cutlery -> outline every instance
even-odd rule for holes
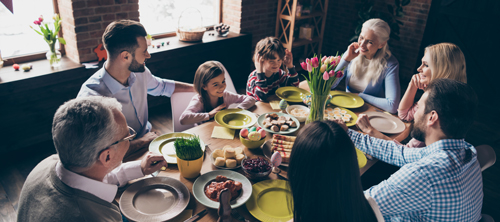
[[[206,209],[202,210],[204,211],[201,211],[195,215],[188,219],[183,222],[193,222],[199,219],[204,216],[208,213]]]

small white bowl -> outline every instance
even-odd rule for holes
[[[307,107],[302,105],[290,105],[286,108],[286,112],[290,115],[294,117],[300,122],[305,122],[307,118],[307,116],[303,117],[295,116],[291,114],[291,110],[295,108],[307,111],[308,115],[310,111],[311,110]]]

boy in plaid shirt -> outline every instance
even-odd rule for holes
[[[293,64],[293,57],[290,51],[285,49],[277,38],[273,37],[266,37],[257,43],[253,60],[256,68],[256,70],[249,75],[246,88],[247,95],[252,97],[259,101],[266,101],[269,95],[273,95],[277,88],[285,86],[299,86],[299,80],[298,75]],[[284,62],[289,72],[286,72],[280,68]]]

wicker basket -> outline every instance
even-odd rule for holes
[[[180,41],[193,42],[197,42],[202,40],[204,33],[206,30],[206,28],[201,28],[203,24],[203,19],[199,10],[195,8],[188,8],[183,11],[180,16],[178,21],[177,36],[178,36]],[[183,18],[183,16],[187,11],[188,13],[190,9],[192,13],[193,12],[197,12],[197,13],[200,17],[200,22],[199,26],[197,25],[199,28],[194,28],[196,29],[192,30],[191,31],[192,25],[191,28],[187,27],[183,27],[189,29],[189,31],[187,30],[181,30],[181,25],[180,23]]]
[[[202,40],[205,30],[193,31],[183,31],[179,29],[177,29],[177,36],[178,36],[180,41],[193,42],[197,42]]]

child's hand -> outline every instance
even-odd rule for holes
[[[254,57],[254,62],[257,72],[258,73],[262,73],[264,72],[263,69],[264,60],[261,55],[258,54],[260,53],[256,53]]]
[[[287,48],[285,51],[284,63],[287,67],[288,68],[293,68],[293,55]]]
[[[212,118],[216,115],[216,113],[220,111],[225,108],[226,108],[226,104],[224,103],[215,108],[211,111],[209,113],[209,117]]]

